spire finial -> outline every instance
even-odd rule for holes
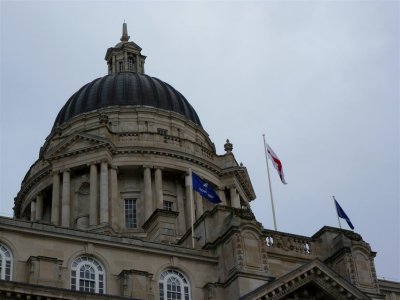
[[[122,36],[120,40],[123,41],[128,41],[130,37],[129,35],[128,37],[127,25],[125,21],[125,18],[124,20],[122,34]]]

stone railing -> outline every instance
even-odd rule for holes
[[[264,230],[265,240],[267,246],[267,250],[269,253],[284,254],[294,255],[304,257],[310,258],[315,257],[316,251],[315,242],[312,238],[303,236],[280,232],[269,230]]]

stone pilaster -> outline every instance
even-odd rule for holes
[[[144,170],[144,187],[145,215],[145,221],[150,217],[154,209],[153,206],[152,192],[151,179],[151,171],[149,167],[145,167]]]
[[[90,226],[94,226],[98,224],[98,208],[97,210],[98,204],[98,176],[97,165],[94,163],[90,165],[90,198],[89,219],[89,224]]]
[[[102,161],[100,167],[100,223],[109,223],[109,205],[108,200],[109,196],[108,187],[108,163],[104,161]]]
[[[185,232],[185,210],[183,196],[183,189],[182,185],[180,181],[177,181],[176,183],[177,197],[177,208],[179,213],[178,218],[178,233],[179,235],[183,235]]]
[[[112,58],[112,73],[115,74],[116,72],[116,59],[115,54]]]
[[[235,208],[240,208],[240,198],[235,187],[230,187],[230,194],[231,202],[231,206]]]
[[[117,167],[113,166],[109,169],[110,175],[110,196],[111,218],[111,222],[114,226],[118,226],[119,228],[120,221],[122,214],[119,209],[118,188]]]
[[[70,193],[70,171],[66,169],[63,173],[62,195],[62,205],[61,216],[62,214],[61,222],[61,226],[68,227],[70,226],[70,204],[71,200]]]
[[[156,208],[162,209],[163,207],[163,199],[162,180],[162,172],[160,168],[157,168],[155,171],[155,181],[156,199]]]
[[[128,69],[128,57],[127,52],[124,52],[124,70],[127,71]]]
[[[189,175],[185,177],[185,193],[186,197],[185,204],[185,217],[186,229],[190,228],[192,224],[191,219],[192,221],[192,216],[191,216],[193,208],[192,207],[193,204],[191,203],[193,198],[192,181],[191,175],[190,177]]]
[[[55,225],[60,225],[60,176],[58,172],[54,172],[53,175],[52,199],[51,222]]]
[[[42,194],[39,193],[36,197],[36,221],[38,221],[42,220],[43,210],[43,198]]]

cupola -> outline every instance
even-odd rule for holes
[[[146,56],[142,55],[141,52],[142,48],[135,43],[129,41],[130,37],[128,34],[127,25],[124,21],[122,29],[122,35],[120,39],[120,42],[113,47],[108,48],[105,57],[108,67],[108,74],[114,74],[122,72],[135,72],[140,74],[144,74],[144,65]]]

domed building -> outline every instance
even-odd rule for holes
[[[399,284],[377,280],[374,263],[375,254],[358,233],[325,226],[312,237],[307,237],[264,229],[254,216],[249,205],[256,197],[246,168],[235,160],[231,143],[227,141],[224,154],[218,155],[194,108],[181,93],[162,80],[145,75],[145,57],[136,43],[130,42],[125,22],[120,42],[106,51],[108,75],[89,82],[72,95],[61,109],[36,161],[27,172],[15,201],[14,218],[0,217],[0,299],[7,299],[233,299],[381,299],[400,296]],[[215,191],[218,201],[210,201],[193,188],[193,176],[198,176],[207,191]]]

